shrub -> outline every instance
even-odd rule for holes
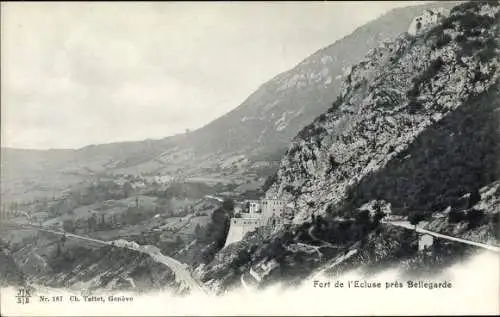
[[[379,208],[377,208],[373,217],[373,225],[376,226],[380,223],[380,220],[384,218],[386,215],[381,209],[379,205],[376,206]]]
[[[333,204],[329,204],[326,209],[326,213],[330,215],[332,215],[334,213],[335,209],[334,205]]]
[[[408,111],[410,114],[414,114],[421,110],[423,107],[423,105],[421,103],[414,99],[411,99],[408,105]]]
[[[466,42],[467,39],[466,36],[465,36],[461,34],[457,36],[456,35],[455,39],[457,43],[461,44],[465,42]]]
[[[467,35],[474,35],[470,32],[473,32],[476,28],[487,27],[492,25],[495,23],[495,19],[492,17],[485,15],[481,15],[469,12],[464,15],[464,16],[460,18],[460,22],[461,28],[465,31]]]
[[[475,189],[471,194],[469,198],[469,204],[468,208],[471,208],[481,200],[481,194],[480,194],[478,189]]]
[[[451,36],[445,33],[441,33],[438,37],[436,41],[436,48],[441,48],[450,43],[452,39]]]
[[[332,103],[332,105],[328,110],[328,111],[326,112],[331,113],[338,109],[338,106],[339,108],[343,101],[343,100],[341,96],[338,96],[336,100]]]
[[[222,204],[222,208],[225,212],[226,211],[230,212],[234,210],[234,201],[231,199],[225,199]]]
[[[478,55],[479,59],[484,63],[496,57],[497,55],[496,51],[497,45],[498,47],[497,42],[493,39],[488,39],[485,44],[485,45],[484,49],[480,50],[477,55]]]
[[[315,129],[314,128],[314,123],[312,123],[306,126],[301,130],[297,134],[299,138],[304,139],[304,140],[308,138],[308,137],[311,133],[311,130]]]
[[[315,143],[318,148],[322,147],[321,146],[321,138],[317,137],[315,139]]]
[[[463,54],[467,56],[471,56],[476,52],[477,52],[482,49],[485,45],[481,40],[473,39],[475,40],[467,40],[462,42],[461,45],[461,50]]]
[[[370,221],[370,212],[367,210],[362,210],[355,214],[355,216],[356,224],[363,225],[365,225],[369,223]]]
[[[463,10],[467,9],[468,6],[465,6],[465,4],[461,4],[461,5],[454,6],[450,11],[451,16],[452,15],[457,13],[461,10]]]
[[[407,93],[407,98],[411,99],[410,104],[413,103],[413,107],[415,102],[413,99],[419,94],[419,86],[422,84],[428,83],[440,70],[443,67],[444,63],[440,56],[438,58],[431,62],[429,66],[418,76],[413,79],[413,86]]]
[[[341,164],[336,161],[334,156],[332,155],[329,156],[330,171],[332,171],[338,167],[339,166],[341,166],[339,165]]]
[[[466,219],[466,215],[464,212],[460,211],[450,211],[448,215],[448,222],[451,223],[457,223],[465,220]]]
[[[440,56],[438,58],[431,62],[431,63],[427,69],[423,72],[419,78],[421,82],[425,82],[429,80],[435,76],[440,70],[443,67],[444,63]]]
[[[267,178],[264,183],[262,188],[264,192],[268,190],[272,185],[273,184],[277,181],[277,172],[275,172],[275,173]]]
[[[414,99],[418,96],[419,92],[419,90],[418,85],[415,84],[415,80],[414,83],[414,85],[412,87],[407,93],[406,95],[408,99]]]
[[[316,127],[315,123],[312,123],[307,126],[301,130],[298,134],[299,137],[304,140],[308,140],[315,136],[318,136],[326,132],[325,128],[321,126]]]
[[[494,234],[497,239],[500,239],[500,213],[497,212],[491,216],[491,221],[492,227]]]
[[[294,189],[295,188],[291,185],[285,185],[283,189],[288,192],[292,192]]]
[[[479,210],[472,209],[468,211],[467,212],[465,216],[465,217],[468,222],[468,228],[471,229],[477,227],[485,217],[483,216],[485,216],[484,212]]]
[[[412,214],[408,217],[408,221],[413,225],[416,226],[417,224],[425,219],[425,215],[423,213],[419,212],[416,212]]]

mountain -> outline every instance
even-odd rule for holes
[[[295,201],[300,212],[295,218],[299,222],[313,213],[344,209],[359,205],[372,199],[384,199],[391,202],[394,208],[409,210],[438,210],[445,207],[460,196],[484,186],[499,178],[498,93],[498,17],[495,6],[489,11],[477,13],[475,6],[461,14],[457,9],[440,24],[416,37],[403,34],[393,42],[371,51],[362,62],[353,67],[343,84],[341,95],[329,110],[316,119],[296,136],[281,163],[274,189],[285,199]],[[348,200],[349,206],[342,206]]]
[[[278,161],[285,152],[288,144],[300,129],[330,107],[331,103],[340,93],[340,85],[345,69],[361,60],[367,51],[378,46],[381,42],[390,40],[400,33],[407,31],[412,19],[424,10],[438,7],[451,8],[455,3],[448,2],[395,9],[358,28],[351,34],[312,54],[293,68],[276,76],[261,86],[243,102],[240,106],[187,136],[175,151],[168,152],[161,156],[164,161],[181,163],[182,160],[198,160],[197,166],[203,164],[210,166],[209,162],[218,166],[223,158],[243,156],[251,161],[269,160]],[[179,150],[184,156],[175,159],[172,154],[178,155]]]
[[[281,199],[293,206],[293,223],[279,227],[272,233],[259,229],[247,234],[244,239],[221,250],[210,263],[197,267],[199,278],[220,291],[252,281],[260,286],[276,282],[299,283],[322,267],[336,274],[358,268],[369,270],[388,268],[395,265],[410,274],[433,274],[457,260],[478,251],[465,244],[440,239],[426,252],[420,252],[420,238],[415,230],[394,225],[394,221],[380,222],[383,216],[375,210],[391,209],[394,216],[415,224],[425,220],[423,226],[431,231],[498,246],[500,239],[500,186],[500,103],[499,32],[500,4],[493,2],[469,2],[455,7],[448,13],[437,15],[438,11],[424,13],[415,36],[404,32],[394,40],[370,51],[361,62],[349,69],[342,84],[340,95],[329,109],[315,119],[295,136],[282,160],[274,183],[266,193],[268,197]]]
[[[25,199],[25,197],[50,196],[70,185],[76,185],[96,173],[109,173],[199,176],[204,173],[220,175],[220,169],[230,169],[238,162],[239,169],[247,169],[259,161],[275,162],[271,167],[275,169],[293,136],[308,123],[329,108],[332,102],[339,94],[343,71],[361,60],[367,50],[377,47],[381,41],[393,39],[397,34],[407,31],[411,20],[425,9],[440,7],[451,7],[453,3],[448,2],[395,9],[357,29],[353,33],[314,53],[292,69],[280,74],[261,86],[238,107],[196,131],[163,139],[87,146],[77,150],[52,150],[46,151],[2,149],[2,195],[9,195],[16,199]]]

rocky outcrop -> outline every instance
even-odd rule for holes
[[[25,279],[25,275],[16,263],[13,256],[12,252],[8,246],[4,241],[0,239],[0,286],[24,285],[26,281]]]
[[[426,224],[425,229],[435,232],[439,232],[451,236],[494,246],[500,246],[500,180],[498,180],[481,188],[475,193],[468,193],[462,196],[441,212],[434,213],[433,218]]]

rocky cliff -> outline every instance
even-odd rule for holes
[[[397,209],[410,210],[439,210],[461,195],[486,185],[499,178],[498,81],[499,70],[498,51],[498,2],[487,3],[467,3],[453,9],[449,16],[432,28],[416,36],[402,34],[395,41],[372,50],[363,61],[349,70],[341,89],[341,95],[327,112],[318,117],[295,137],[281,163],[276,182],[270,190],[286,200],[294,201],[299,211],[294,222],[301,223],[313,213],[323,213],[327,210],[337,212],[349,206],[355,207],[372,199],[386,199]]]

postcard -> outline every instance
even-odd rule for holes
[[[293,2],[1,2],[1,195],[0,230],[0,311],[2,316],[202,316],[469,315],[500,314],[500,124],[499,1],[444,2],[416,1]]]

